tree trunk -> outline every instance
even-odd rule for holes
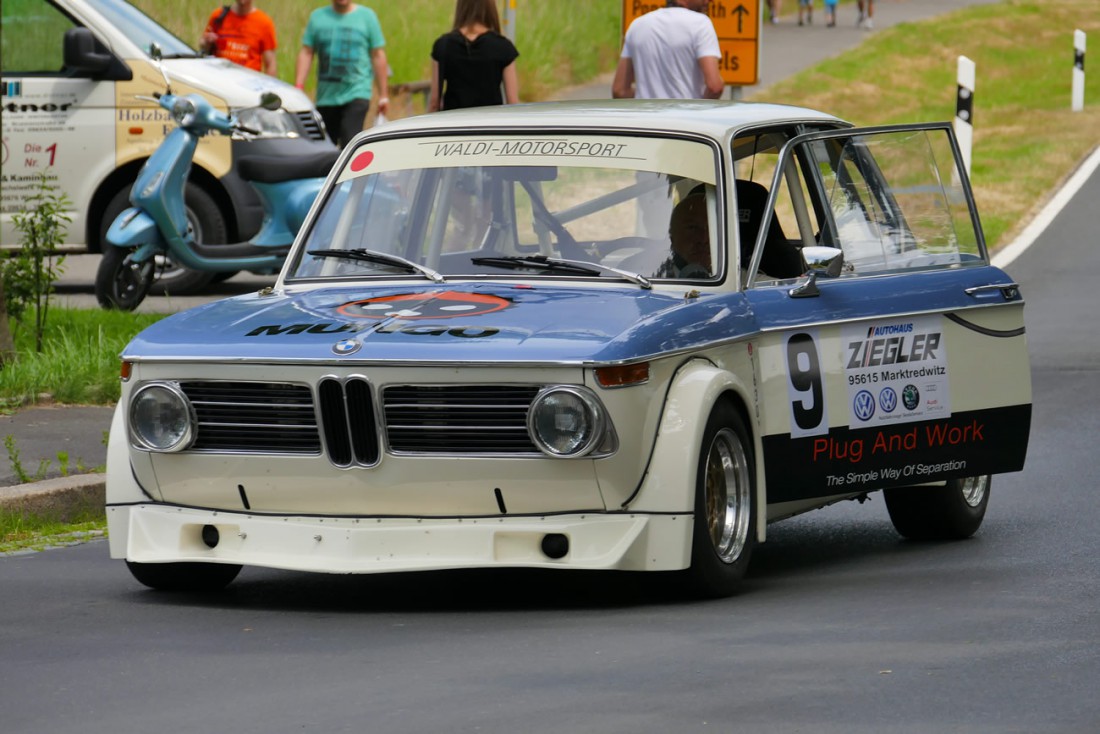
[[[12,336],[9,327],[9,321],[6,304],[2,279],[0,279],[0,368],[15,360],[15,350]]]

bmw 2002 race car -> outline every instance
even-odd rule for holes
[[[1030,433],[1031,387],[1020,290],[989,258],[971,192],[949,124],[856,128],[826,113],[778,105],[696,101],[624,101],[525,105],[435,114],[397,121],[363,133],[342,153],[274,286],[179,313],[141,332],[123,352],[123,390],[110,435],[107,482],[110,549],[140,582],[155,588],[220,589],[245,565],[335,573],[366,573],[485,567],[675,571],[704,596],[733,594],[770,522],[882,489],[891,520],[902,537],[964,539],[979,529],[990,497],[990,474],[1021,470]]]

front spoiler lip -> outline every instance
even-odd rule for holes
[[[419,517],[334,517],[291,515],[263,515],[148,503],[107,506],[111,557],[142,563],[194,562],[248,565],[288,570],[334,573],[377,573],[472,568],[515,567],[666,571],[689,567],[693,521],[691,514],[623,513],[594,512],[553,515],[441,518]],[[541,540],[549,534],[563,534],[569,539],[569,553],[556,560],[541,551]],[[202,528],[208,524],[217,527],[221,539],[213,549],[202,541]]]

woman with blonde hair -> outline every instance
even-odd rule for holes
[[[429,111],[518,103],[518,82],[515,61],[519,54],[512,42],[501,34],[501,23],[495,0],[457,0],[452,30],[436,39],[431,51],[432,65]]]

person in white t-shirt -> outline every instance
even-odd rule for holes
[[[706,13],[710,0],[668,0],[668,7],[657,9],[638,17],[627,30],[620,59],[612,85],[612,95],[616,98],[666,99],[719,98],[725,88],[719,72],[720,49],[717,35],[712,22]]]

